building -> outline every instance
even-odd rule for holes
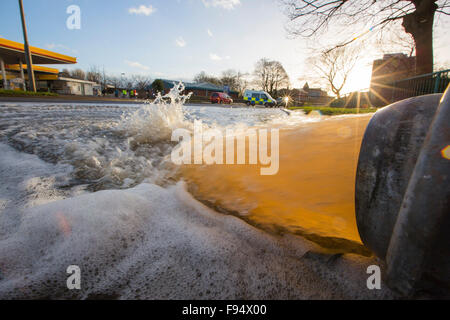
[[[307,82],[306,82],[302,89],[292,89],[290,94],[292,99],[294,100],[294,103],[320,105],[328,104],[333,98],[328,95],[328,93],[320,88],[310,88]]]
[[[58,79],[51,82],[50,87],[50,91],[60,94],[71,95],[85,95],[90,96],[94,95],[94,90],[96,96],[100,90],[99,84],[89,81],[62,77],[58,77]]]
[[[59,94],[78,95],[93,95],[101,91],[99,84],[89,81],[69,78],[61,76],[58,69],[42,66],[39,64],[48,65],[77,64],[77,58],[30,46],[33,64],[33,70],[35,77],[37,90],[45,92],[54,92]],[[25,58],[24,45],[7,39],[0,38],[0,63],[1,67],[0,82],[0,88],[15,90],[26,90],[28,78],[28,66],[24,64]]]
[[[370,91],[376,100],[382,100],[375,104],[385,104],[391,100],[392,92],[392,84],[396,81],[415,76],[416,74],[416,57],[412,56],[410,57],[402,53],[396,53],[392,54],[385,54],[382,59],[373,60],[372,74],[371,78]]]
[[[239,92],[226,90],[227,88],[223,86],[218,86],[211,83],[203,82],[205,83],[200,83],[186,82],[182,81],[185,87],[185,93],[189,93],[192,92],[194,97],[200,97],[209,98],[213,92],[227,92],[233,99],[237,99],[239,95]],[[180,81],[173,80],[161,79],[164,87],[164,93],[169,93],[170,89],[174,87],[174,85],[179,83]]]
[[[0,88],[7,89],[26,89],[26,81],[28,78],[27,70],[28,68],[25,62],[24,44],[1,38],[0,39],[0,67],[1,71],[0,78]],[[48,65],[77,64],[76,58],[39,48],[30,46],[30,50],[32,58],[35,77],[38,90],[43,91],[48,91],[48,87],[52,85],[48,82],[55,81],[58,77],[59,70],[42,66],[39,65]]]
[[[7,84],[8,88],[12,90],[21,89],[25,89],[28,80],[27,65],[22,65],[24,72],[23,78],[22,78],[20,66],[19,64],[11,64],[13,65],[5,64]],[[48,89],[52,80],[56,80],[58,77],[59,71],[58,69],[41,66],[33,65],[33,71],[35,75],[36,83],[36,87],[42,91],[48,91]]]

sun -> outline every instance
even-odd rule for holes
[[[343,89],[343,94],[345,94],[356,91],[364,91],[365,89],[369,89],[370,85],[371,77],[371,66],[364,65],[360,65],[355,67],[349,75],[347,82]]]

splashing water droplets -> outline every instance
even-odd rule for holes
[[[146,104],[130,115],[123,117],[118,129],[126,132],[130,137],[129,141],[131,146],[144,143],[152,143],[164,141],[169,141],[173,130],[177,128],[190,128],[191,124],[185,120],[185,113],[183,109],[184,103],[191,97],[192,93],[185,95],[181,94],[185,89],[184,85],[180,82],[173,87],[170,92],[165,95],[158,94],[154,102],[146,102]]]

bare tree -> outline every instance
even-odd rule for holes
[[[142,75],[133,75],[132,78],[133,86],[138,90],[147,90],[150,86],[152,83],[152,81],[150,77]]]
[[[105,81],[106,84],[111,85],[115,88],[120,88],[121,86],[121,79],[119,77],[111,76],[107,75],[109,76],[104,77],[106,78]]]
[[[286,71],[280,62],[276,61],[274,61],[272,65],[272,76],[269,83],[270,84],[269,91],[269,92],[273,93],[277,93],[279,89],[283,88],[287,88],[290,86],[290,82],[289,77]]]
[[[376,47],[383,53],[390,53],[394,51],[397,52],[401,52],[406,54],[410,57],[414,56],[415,50],[415,45],[414,38],[409,34],[404,32],[400,24],[394,25],[394,23],[390,29],[389,27],[389,32],[385,32],[382,30],[379,32],[375,42]]]
[[[206,82],[214,84],[219,86],[223,84],[221,82],[218,78],[207,74],[203,71],[202,71],[194,77],[194,82],[197,83],[202,83]]]
[[[121,80],[121,87],[126,89],[129,90],[133,89],[133,84],[134,86],[133,80],[129,77],[122,77]]]
[[[220,79],[221,84],[224,85],[229,86],[231,90],[236,91],[240,93],[242,93],[247,85],[247,81],[245,79],[246,74],[239,72],[241,71],[236,71],[232,69],[228,69],[230,70],[223,71],[221,76]]]
[[[256,64],[254,72],[254,78],[255,84],[265,91],[269,92],[270,94],[274,94],[283,87],[288,87],[290,84],[288,75],[281,63],[277,61],[273,61],[266,58],[261,58]]]
[[[63,77],[70,77],[71,75],[69,70],[65,68],[60,72],[60,76]]]
[[[198,74],[194,77],[194,82],[199,83],[205,83],[203,82],[211,83],[217,86],[228,86],[232,91],[236,91],[242,93],[245,89],[248,83],[246,79],[247,74],[231,69],[222,72],[220,77],[217,77],[207,74],[203,71]]]
[[[347,82],[349,76],[355,65],[359,55],[359,50],[353,47],[345,46],[330,51],[326,50],[319,55],[308,60],[309,61],[321,79],[325,80],[332,92],[336,95],[338,99],[341,97],[341,92]]]
[[[85,80],[86,78],[86,73],[81,69],[75,69],[71,71],[70,72],[71,79],[72,78],[81,80]]]
[[[268,81],[269,75],[269,69],[270,61],[266,58],[261,58],[256,64],[254,72],[254,80],[255,84],[263,90],[268,92],[269,83],[269,79]]]
[[[329,24],[341,24],[352,27],[357,23],[364,21],[369,25],[371,30],[377,27],[381,29],[397,21],[401,21],[405,32],[411,34],[415,43],[417,64],[415,73],[422,74],[433,72],[433,26],[435,13],[450,15],[450,0],[388,0],[384,1],[370,0],[284,0],[288,10],[288,16],[294,24],[291,32],[296,35],[310,37],[328,29]],[[354,41],[359,37],[353,37],[348,41],[338,44],[337,47],[342,47]]]
[[[86,79],[89,81],[95,82],[101,84],[103,81],[103,75],[99,67],[95,66],[91,66],[86,74]]]
[[[235,90],[238,85],[238,77],[237,72],[231,69],[229,70],[223,71],[221,76],[219,80],[220,80],[221,84],[224,85],[228,86],[233,90]]]

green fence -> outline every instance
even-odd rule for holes
[[[392,83],[392,91],[391,102],[397,101],[411,97],[435,93],[443,93],[450,82],[450,69],[447,70],[426,74],[405,79],[400,80]]]

